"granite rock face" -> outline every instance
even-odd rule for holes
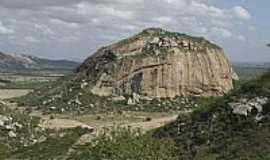
[[[223,51],[220,47],[200,37],[193,37],[183,34],[169,32],[159,28],[150,28],[130,38],[100,49],[92,56],[87,59],[77,70],[77,79],[88,79],[92,85],[91,89],[92,93],[100,96],[123,95],[132,95],[135,93],[141,96],[152,97],[198,96],[220,96],[230,91],[233,87],[233,79],[238,79]]]

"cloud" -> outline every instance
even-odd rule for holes
[[[243,42],[246,42],[246,37],[242,35],[238,35],[237,38],[239,40]]]
[[[50,6],[57,6],[70,5],[75,4],[84,0],[11,0],[0,0],[0,6],[5,7],[3,8],[18,9],[27,9],[42,8]]]
[[[235,15],[242,19],[247,20],[249,20],[251,17],[250,13],[245,9],[244,8],[240,6],[237,6],[233,8],[233,13],[234,11]]]
[[[233,38],[241,42],[244,38],[238,36],[246,33],[239,33],[239,28],[243,27],[248,27],[248,23],[252,16],[247,10],[241,6],[235,6],[228,8],[223,8],[212,5],[211,0],[153,0],[149,1],[143,0],[67,0],[0,0],[0,13],[1,17],[0,28],[0,34],[4,33],[10,36],[0,36],[0,41],[6,40],[8,45],[0,45],[1,47],[19,50],[24,50],[18,44],[29,43],[29,48],[34,52],[38,51],[40,55],[52,57],[56,56],[60,57],[68,57],[72,59],[75,57],[85,57],[94,52],[98,47],[121,39],[134,34],[147,27],[162,27],[166,29],[198,36],[203,36],[219,42],[221,38],[224,42]],[[37,41],[40,43],[33,43]]]
[[[161,17],[157,17],[156,20],[161,23],[170,23],[174,20],[170,17],[162,16]]]
[[[35,43],[39,41],[33,37],[29,36],[28,36],[24,38],[25,40],[26,41],[31,43]]]
[[[131,19],[133,15],[132,11],[124,10],[117,9],[113,6],[101,4],[94,4],[90,2],[82,2],[77,5],[77,12],[83,16],[93,16],[95,15],[99,17],[104,16],[109,16],[121,18],[126,19]]]
[[[215,27],[211,28],[211,30],[212,34],[216,35],[220,35],[223,36],[219,38],[228,38],[232,37],[232,35],[231,31],[230,31],[226,29],[217,27]]]
[[[0,20],[0,34],[13,34],[15,31],[4,26],[4,25]]]
[[[77,23],[71,22],[67,22],[60,19],[57,19],[53,18],[49,20],[50,22],[51,23],[55,25],[62,26],[75,29],[79,29],[80,25]]]

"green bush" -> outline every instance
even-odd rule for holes
[[[155,159],[164,160],[172,160],[177,159],[177,154],[175,146],[173,142],[167,139],[162,140],[158,140],[153,138],[148,135],[142,135],[140,131],[134,131],[127,129],[117,129],[108,134],[104,134],[100,136],[92,142],[81,146],[77,147],[74,152],[69,158],[71,160],[103,160],[107,159],[116,160],[140,160],[138,159],[147,160],[151,160]]]
[[[20,149],[13,153],[13,157],[11,158],[18,159],[36,159],[40,160],[57,159],[61,159],[69,154],[67,153],[72,146],[72,145],[77,142],[80,137],[84,134],[85,134],[85,131],[79,128],[77,128],[73,129],[67,130],[62,133],[65,136],[61,136],[61,134],[58,135],[53,137],[49,137],[46,141],[39,143],[26,147],[24,147]]]

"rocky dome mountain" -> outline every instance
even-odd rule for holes
[[[72,69],[76,68],[79,64],[79,63],[71,61],[65,60],[51,60],[43,58],[41,58],[29,55],[21,54],[8,54],[1,52],[0,53],[0,72],[13,72],[27,70],[31,70],[50,69]]]
[[[238,78],[231,66],[222,49],[218,46],[201,37],[194,37],[183,34],[168,31],[158,28],[149,28],[144,30],[140,33],[132,37],[111,45],[99,49],[94,55],[89,57],[77,70],[77,79],[83,79],[91,82],[92,86],[91,91],[95,94],[100,96],[123,95],[131,95],[135,94],[148,97],[159,97],[194,96],[222,96],[233,88],[233,80]]]

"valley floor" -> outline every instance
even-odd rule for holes
[[[42,118],[42,126],[47,129],[56,129],[56,130],[73,128],[84,125],[90,126],[95,128],[96,134],[97,134],[106,130],[110,130],[116,127],[125,127],[129,128],[130,127],[134,129],[139,129],[144,132],[148,131],[152,129],[158,128],[173,121],[177,119],[178,112],[167,113],[163,112],[156,112],[152,113],[146,112],[140,112],[128,111],[119,113],[111,112],[99,114],[87,114],[83,115],[69,114],[49,114],[45,115],[38,111],[33,111],[29,114]],[[33,90],[21,89],[0,89],[0,99],[4,100],[5,99],[19,97],[27,94]],[[21,107],[17,107],[17,105],[13,103],[7,103],[10,108],[15,109],[23,110],[27,109],[27,106]]]

